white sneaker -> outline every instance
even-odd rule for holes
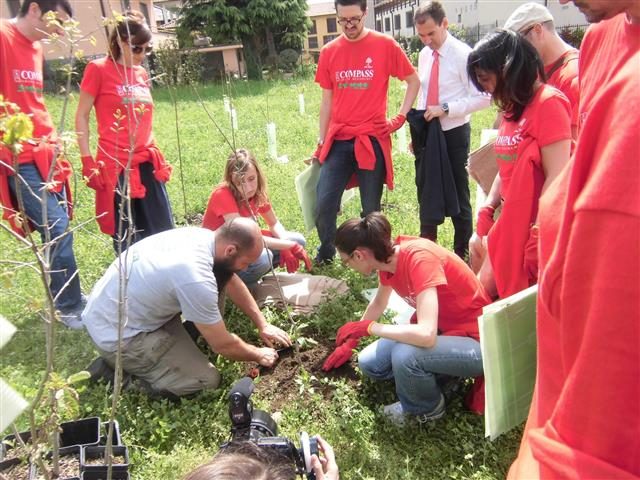
[[[383,407],[383,413],[387,418],[390,422],[397,426],[404,426],[406,418],[406,414],[404,412],[400,401],[391,404]]]
[[[82,293],[80,302],[75,306],[69,309],[64,311],[60,311],[60,320],[63,324],[69,328],[78,330],[84,328],[81,317],[82,312],[86,306],[87,301],[87,297]]]
[[[397,426],[404,426],[407,420],[413,418],[421,424],[436,420],[441,418],[444,416],[446,409],[444,396],[441,395],[439,403],[431,412],[415,415],[409,414],[404,411],[400,402],[399,401],[392,404],[388,405],[383,408],[383,413],[388,419],[392,423]]]

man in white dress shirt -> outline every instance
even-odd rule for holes
[[[473,224],[468,177],[466,166],[470,144],[470,113],[489,107],[490,97],[479,92],[470,81],[466,71],[467,58],[471,50],[469,46],[448,33],[448,21],[441,3],[437,1],[431,1],[419,7],[415,12],[414,21],[418,35],[425,46],[419,54],[418,71],[421,83],[421,89],[418,96],[417,110],[425,110],[425,120],[430,121],[435,118],[439,118],[444,134],[457,192],[460,209],[460,213],[452,218],[455,231],[454,238],[454,252],[465,260],[468,255],[468,243],[473,231]],[[421,225],[421,236],[436,241],[437,237],[437,225]]]

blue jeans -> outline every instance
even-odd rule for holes
[[[438,336],[436,344],[433,348],[418,347],[386,339],[380,339],[365,348],[358,356],[359,366],[364,374],[376,380],[394,379],[397,394],[405,412],[416,415],[431,412],[438,404],[441,398],[440,389],[436,381],[435,374],[442,374],[461,377],[475,377],[483,374],[483,370],[480,343],[473,338],[452,336]]]
[[[386,172],[383,152],[376,138],[370,136],[376,156],[376,162],[374,170],[364,170],[359,168],[354,153],[354,140],[334,141],[327,157],[322,165],[316,192],[317,196],[316,211],[316,226],[320,242],[317,258],[319,262],[333,259],[336,250],[334,244],[337,216],[340,206],[342,195],[352,175],[356,174],[359,186],[362,211],[360,215],[364,216],[372,212],[380,210],[380,204]]]
[[[40,234],[43,242],[46,241],[45,233],[48,228],[52,249],[48,252],[50,256],[50,287],[52,295],[56,299],[56,308],[64,312],[78,305],[81,300],[80,282],[73,250],[73,237],[71,232],[66,234],[69,224],[64,193],[46,193],[46,228],[43,218],[42,190],[44,182],[36,166],[32,163],[19,164],[18,172],[22,179],[21,181],[17,175],[8,177],[10,190],[17,203],[16,184],[20,186],[25,213],[35,228]]]
[[[245,284],[249,286],[255,283],[270,271],[272,265],[276,268],[279,264],[280,256],[279,251],[264,248],[261,254],[256,261],[248,266],[248,268],[237,273],[240,278]],[[286,232],[284,239],[294,241],[304,247],[306,244],[306,240],[302,234],[295,232]]]

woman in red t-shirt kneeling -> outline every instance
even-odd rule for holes
[[[493,297],[505,298],[536,283],[538,275],[538,236],[537,215],[540,196],[568,163],[572,139],[570,105],[568,99],[558,90],[544,83],[544,68],[536,50],[524,37],[512,31],[500,30],[488,35],[478,43],[468,57],[467,73],[479,90],[490,93],[503,115],[495,145],[496,155],[499,171],[484,205],[478,207],[476,232],[469,243],[474,266],[480,265],[478,275],[487,292]],[[494,221],[494,212],[501,204],[503,209],[498,219]]]
[[[391,238],[391,226],[383,214],[374,212],[361,219],[350,219],[338,228],[335,243],[343,264],[367,276],[378,271],[379,286],[375,297],[368,306],[360,321],[347,323],[338,330],[336,341],[338,348],[326,359],[323,369],[328,370],[339,367],[350,358],[361,337],[371,335],[383,337],[365,348],[358,356],[359,365],[364,374],[376,380],[394,379],[399,402],[384,407],[384,412],[394,424],[403,424],[408,416],[414,416],[421,422],[438,419],[445,414],[445,400],[437,381],[437,376],[482,377],[483,369],[477,318],[490,301],[479,281],[467,265],[455,254],[427,239],[400,236],[393,242]],[[392,290],[417,310],[409,324],[385,324],[377,322],[386,309]]]
[[[224,180],[212,191],[204,217],[202,226],[215,231],[226,222],[230,222],[237,217],[251,217],[255,219],[260,215],[268,226],[269,230],[263,230],[264,249],[257,261],[238,274],[247,285],[252,285],[270,270],[272,265],[284,266],[290,274],[297,271],[301,260],[305,265],[307,271],[311,270],[311,262],[304,248],[306,241],[301,233],[286,231],[276,216],[268,199],[266,181],[253,154],[246,149],[238,149],[229,156],[225,169]]]

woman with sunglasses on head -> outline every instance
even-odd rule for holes
[[[149,77],[142,63],[151,49],[152,34],[142,14],[136,11],[128,11],[116,24],[109,35],[109,51],[107,56],[89,63],[84,71],[76,116],[76,127],[85,183],[96,192],[96,215],[101,231],[112,236],[116,254],[126,249],[129,244],[156,233],[173,228],[173,217],[165,185],[171,174],[171,168],[156,145],[152,131],[153,109]],[[89,147],[89,124],[90,112],[95,107],[98,135],[98,149],[94,158]],[[131,199],[131,208],[122,202],[125,191]]]
[[[469,56],[467,66],[469,77],[480,90],[489,93],[503,115],[495,145],[499,171],[484,205],[478,209],[476,231],[469,245],[474,265],[479,265],[478,275],[488,294],[493,297],[505,298],[536,283],[538,274],[537,247],[538,236],[537,215],[540,196],[569,162],[571,145],[571,109],[568,99],[558,90],[544,83],[544,68],[535,48],[521,35],[509,30],[499,30],[488,35],[477,44]],[[494,220],[495,209],[502,204],[502,210],[498,219]]]
[[[364,374],[376,380],[394,379],[399,402],[384,407],[384,412],[394,424],[403,424],[407,416],[413,416],[421,423],[442,417],[445,412],[445,401],[435,375],[462,377],[480,377],[483,371],[477,318],[490,301],[478,279],[460,257],[429,240],[415,237],[400,236],[392,241],[390,224],[383,214],[374,212],[361,219],[351,219],[342,224],[337,231],[335,245],[344,264],[364,275],[378,274],[379,286],[375,297],[367,307],[360,321],[347,323],[338,330],[336,340],[338,347],[328,358],[323,366],[324,371],[336,368],[349,360],[361,337],[375,335],[382,338],[367,346],[358,356],[359,366]],[[410,324],[385,324],[377,322],[385,310],[393,290],[416,310]],[[475,389],[483,383],[477,382]]]

